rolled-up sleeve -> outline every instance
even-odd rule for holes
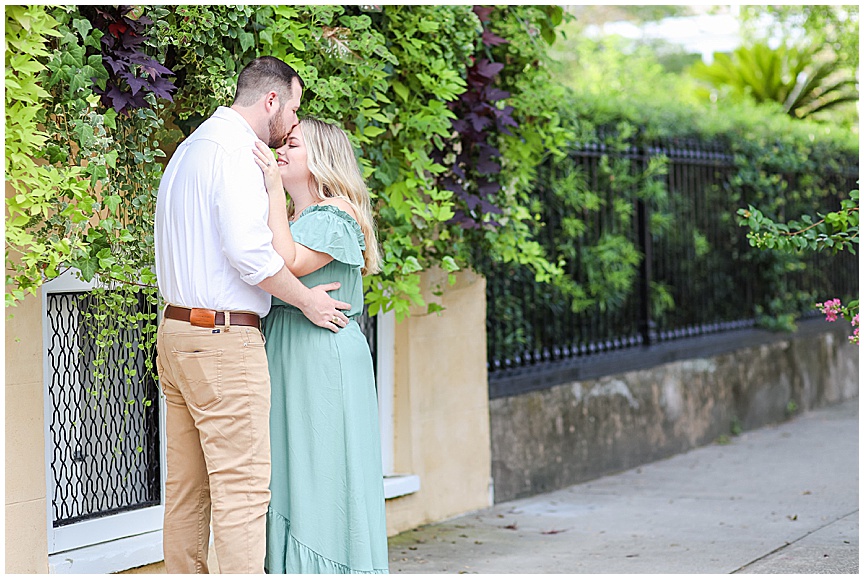
[[[272,244],[272,233],[267,224],[269,203],[261,170],[254,161],[251,145],[224,152],[224,157],[216,163],[216,192],[215,205],[223,252],[230,264],[239,271],[243,281],[251,285],[256,285],[279,272],[284,266],[284,261],[275,250]]]

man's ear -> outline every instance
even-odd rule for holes
[[[278,108],[278,93],[275,91],[270,91],[265,95],[264,100],[264,104],[266,112],[269,113]]]

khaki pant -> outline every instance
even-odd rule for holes
[[[221,573],[263,573],[266,539],[266,513],[269,501],[270,463],[269,425],[270,385],[263,336],[257,328],[233,325],[228,332],[223,326],[213,329],[196,327],[182,321],[163,319],[157,335],[157,368],[167,404],[167,471],[163,543],[166,569],[170,573],[209,573],[207,564],[211,510],[216,553]]]

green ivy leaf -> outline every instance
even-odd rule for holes
[[[92,30],[92,26],[90,22],[85,18],[81,18],[73,20],[72,25],[75,30],[77,30],[81,38],[86,40],[88,32]]]
[[[421,271],[423,269],[416,257],[412,256],[408,256],[403,262],[402,267],[402,273],[406,275]]]

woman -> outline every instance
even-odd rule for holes
[[[347,326],[334,333],[311,324],[298,309],[274,298],[270,314],[263,321],[272,392],[270,421],[272,467],[265,567],[268,573],[388,573],[388,560],[376,391],[369,347],[355,319],[363,310],[362,274],[378,272],[380,259],[373,225],[369,195],[346,134],[335,126],[306,118],[293,130],[286,144],[277,150],[277,161],[262,142],[254,155],[264,174],[270,201],[269,224],[274,234],[273,244],[291,270],[307,287],[338,280],[342,286],[330,295],[352,305]],[[292,200],[286,208],[285,189]]]

